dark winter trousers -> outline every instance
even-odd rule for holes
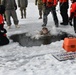
[[[64,2],[66,3],[60,3],[60,13],[62,17],[63,23],[67,23],[68,25],[68,2]]]
[[[26,7],[22,7],[20,8],[21,14],[21,18],[23,18],[23,15],[26,19]]]
[[[46,26],[47,22],[47,17],[50,12],[52,13],[53,18],[55,25],[58,25],[58,20],[56,12],[56,8],[54,7],[48,7],[44,9],[43,16],[43,22]]]
[[[76,32],[76,17],[74,17],[73,19],[73,23],[75,34]]]

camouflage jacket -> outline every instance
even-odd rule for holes
[[[35,5],[39,4],[43,4],[42,1],[43,0],[35,0]]]

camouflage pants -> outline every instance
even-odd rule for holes
[[[26,7],[22,7],[20,8],[21,14],[22,19],[24,16],[26,19]]]
[[[43,5],[42,4],[38,4],[39,15],[42,16],[43,9]]]
[[[12,17],[15,25],[18,25],[18,21],[19,23],[16,12],[15,10],[6,10],[5,13],[7,25],[10,26],[11,24],[11,17]]]

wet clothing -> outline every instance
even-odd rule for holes
[[[70,20],[74,19],[73,20],[73,24],[75,33],[76,33],[76,2],[72,3],[70,10]]]
[[[28,4],[28,0],[18,0],[18,7],[20,7],[21,15],[22,19],[24,16],[26,19],[26,9]]]
[[[38,5],[39,15],[41,18],[42,16],[43,8],[43,4],[42,0],[35,0],[35,5]]]
[[[60,4],[60,13],[62,17],[62,22],[66,24],[68,24],[68,9],[69,7],[68,0],[59,0]]]
[[[56,12],[56,4],[57,4],[56,0],[53,0],[53,3],[49,3],[48,5],[46,1],[48,0],[43,0],[44,6],[43,21],[44,25],[48,24],[47,23],[47,17],[51,11],[53,18],[54,22],[56,26],[57,28],[58,26],[58,20]]]
[[[11,17],[12,17],[15,25],[18,25],[18,21],[19,23],[16,12],[17,6],[15,0],[2,0],[2,5],[6,6],[5,7],[5,13],[7,25],[10,26],[11,24]]]

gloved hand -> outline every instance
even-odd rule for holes
[[[17,10],[17,6],[15,6],[15,10]]]
[[[70,16],[69,21],[69,23],[72,27],[72,18]]]

